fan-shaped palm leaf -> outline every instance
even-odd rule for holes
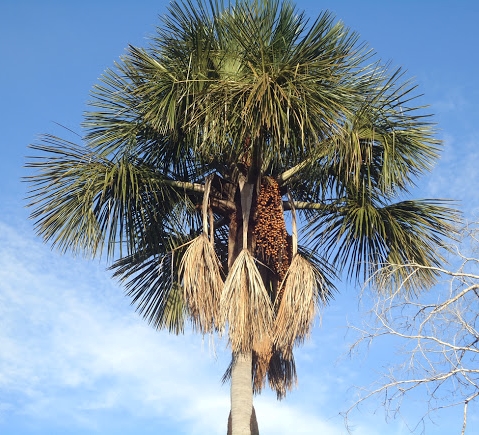
[[[128,155],[116,160],[110,160],[88,149],[52,136],[45,136],[44,144],[31,146],[32,148],[45,154],[45,157],[37,157],[27,166],[40,171],[30,179],[34,185],[29,205],[36,209],[31,215],[36,221],[37,230],[45,239],[63,250],[84,251],[96,256],[106,241],[110,257],[118,249],[121,255],[122,249],[126,247],[127,252],[133,252],[138,242],[144,239],[146,230],[152,221],[157,221],[156,229],[161,232],[167,231],[167,227],[183,225],[176,210],[178,204],[184,204],[184,199],[170,183],[165,183],[160,173],[152,168],[130,159]]]
[[[457,210],[444,207],[444,203],[433,200],[404,201],[396,204],[382,206],[363,201],[359,197],[357,201],[350,200],[323,214],[310,224],[309,229],[310,234],[318,234],[313,243],[313,248],[325,252],[330,258],[333,264],[340,268],[346,267],[349,277],[372,276],[387,260],[403,263],[408,259],[424,265],[434,265],[443,260],[434,250],[441,242],[441,238],[450,237],[455,233],[454,225],[458,218]],[[433,277],[425,275],[421,277],[424,286],[429,286]],[[418,276],[417,285],[421,281]]]

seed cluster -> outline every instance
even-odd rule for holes
[[[261,257],[268,267],[277,274],[280,280],[283,278],[287,271],[291,258],[291,252],[288,235],[285,224],[280,191],[278,184],[275,180],[269,177],[265,177],[257,196],[254,217],[254,225],[253,234],[256,243],[255,256]]]

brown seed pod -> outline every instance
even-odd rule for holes
[[[255,256],[265,263],[277,276],[281,280],[284,276],[291,260],[291,251],[285,224],[282,204],[282,200],[278,184],[272,177],[264,177],[261,187],[257,195],[254,212],[253,235],[255,239]]]

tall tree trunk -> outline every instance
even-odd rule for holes
[[[228,435],[259,435],[258,427],[254,410],[253,405],[252,372],[252,353],[248,354],[239,354],[235,356],[235,361],[232,368],[231,385],[231,411],[228,423]]]
[[[250,421],[250,425],[251,435],[259,435],[259,431],[256,416],[255,409],[253,405]],[[230,410],[228,421],[228,426],[227,435],[232,435],[232,423],[231,412]]]
[[[253,407],[252,362],[252,350],[248,353],[243,353],[235,354],[232,368],[231,379],[231,409],[228,424],[228,435],[259,435],[256,417]],[[240,197],[240,201],[236,203],[237,209],[235,219],[241,218],[230,223],[229,240],[228,265],[229,270],[241,249],[246,249],[250,248],[248,245],[248,227],[255,183],[246,183],[246,179],[241,177],[239,183]]]

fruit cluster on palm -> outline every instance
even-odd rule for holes
[[[281,398],[295,381],[293,348],[309,334],[318,307],[332,298],[335,279],[343,272],[352,279],[370,278],[386,263],[436,265],[440,261],[434,249],[450,231],[454,212],[437,200],[399,201],[417,176],[430,169],[440,151],[432,126],[419,108],[412,105],[414,87],[379,63],[353,33],[326,12],[311,24],[291,3],[272,0],[239,1],[233,5],[184,1],[172,3],[148,49],[130,47],[114,68],[106,71],[93,91],[92,109],[85,114],[85,144],[79,145],[49,135],[32,147],[41,152],[27,164],[38,171],[31,178],[31,204],[38,234],[63,250],[100,254],[106,248],[115,275],[125,281],[128,295],[152,326],[180,333],[188,321],[201,333],[226,332],[234,358],[227,374],[251,391],[260,391],[266,380]],[[412,287],[429,285],[435,277],[426,268],[407,281]],[[233,433],[249,433],[250,404],[246,430],[236,426],[247,419],[233,413]],[[404,278],[409,269],[400,268]]]

